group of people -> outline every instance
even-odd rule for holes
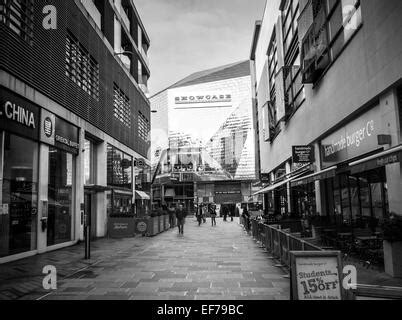
[[[167,206],[165,202],[162,206],[162,210],[168,212],[169,216],[170,224],[174,224],[174,216],[176,217],[177,221],[178,230],[180,235],[184,235],[184,228],[185,220],[188,214],[187,210],[185,208],[183,203],[178,203],[176,209],[173,205]],[[196,216],[199,226],[207,222],[207,215],[210,214],[212,226],[217,226],[216,220],[217,214],[214,206],[209,204],[202,204],[198,206],[196,212]],[[227,221],[228,216],[230,216],[232,221],[234,221],[234,217],[239,215],[241,210],[237,207],[231,212],[227,206],[221,206],[220,213],[224,221]],[[243,208],[243,216],[249,217],[248,213],[247,208]]]
[[[215,210],[212,205],[202,204],[200,205],[199,205],[196,212],[196,217],[199,225],[200,227],[202,223],[206,223],[207,221],[207,219],[206,219],[208,212],[211,217],[212,226],[216,226],[216,217],[217,215]]]
[[[240,214],[239,208],[236,206],[235,210],[230,210],[227,206],[223,205],[220,210],[221,217],[222,215],[223,217],[223,221],[227,221],[228,216],[230,216],[231,220],[232,223],[233,221],[235,216],[239,216]]]

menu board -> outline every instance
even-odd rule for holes
[[[342,288],[341,273],[341,263],[340,252],[328,252],[307,251],[303,252],[291,252],[291,278],[292,284],[291,288],[292,292],[292,300],[344,300],[344,291]]]

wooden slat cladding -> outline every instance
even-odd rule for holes
[[[142,155],[147,156],[148,144],[138,137],[138,128],[136,116],[139,111],[150,120],[150,110],[149,103],[141,94],[122,69],[97,33],[76,5],[74,0],[54,1],[34,0],[34,17],[33,36],[31,44],[19,36],[6,25],[0,22],[0,68],[5,70],[95,126]],[[70,79],[66,74],[66,42],[68,31],[72,34],[82,46],[99,65],[99,100],[90,95]],[[131,108],[131,128],[125,126],[113,117],[113,106],[114,82],[129,96]],[[57,10],[57,30],[45,30],[42,25],[45,15],[42,11],[46,5],[54,5]],[[113,42],[113,23],[103,22],[105,38]],[[112,16],[108,1],[105,0],[105,20]]]

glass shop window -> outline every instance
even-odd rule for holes
[[[35,250],[37,246],[36,240],[37,236],[38,174],[38,143],[8,133],[4,133],[4,147],[0,142],[0,154],[4,150],[4,154],[3,177],[0,177],[1,196],[0,201],[0,257],[12,255]]]
[[[85,185],[91,185],[96,184],[96,156],[95,152],[96,148],[94,143],[91,140],[85,139],[84,146],[84,169],[85,181]]]
[[[49,150],[49,173],[48,196],[48,219],[47,242],[48,246],[64,243],[72,240],[73,224],[73,195],[74,173],[75,169],[74,164],[75,159],[73,155],[62,150],[51,147]]]
[[[133,157],[126,154],[120,150],[108,144],[107,151],[107,182],[109,186],[112,186],[132,190],[133,168]]]

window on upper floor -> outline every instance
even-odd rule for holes
[[[139,111],[138,122],[138,130],[139,136],[142,140],[147,141],[148,141],[149,138],[150,126],[149,120],[147,119],[145,115],[141,114],[143,113]]]
[[[69,33],[68,31],[66,41],[66,76],[70,78],[73,82],[95,99],[99,101],[99,64],[79,42],[70,31]]]
[[[284,49],[285,57],[287,56],[289,49],[290,51],[297,41],[298,29],[297,19],[299,15],[299,0],[287,0],[284,8],[282,11],[282,21]]]
[[[114,83],[114,116],[116,120],[117,120],[125,126],[129,128],[131,128],[131,111],[130,100],[120,88]]]
[[[287,119],[301,106],[305,99],[305,91],[304,86],[302,82],[302,74],[300,66],[300,55],[299,50],[296,50],[288,66],[284,67],[283,75],[284,79],[285,99],[285,111]]]
[[[286,120],[294,113],[304,100],[304,88],[302,84],[302,79],[300,69],[300,55],[298,31],[299,5],[299,0],[287,0],[284,7],[282,9],[282,23],[283,37],[284,59],[284,66],[278,76],[278,79],[281,90],[277,90],[277,93],[282,96],[278,100],[281,104],[278,108],[282,109],[280,116]]]
[[[278,58],[277,47],[276,36],[275,31],[272,36],[268,51],[268,68],[269,84],[270,90],[275,89],[275,77],[278,71]],[[271,99],[275,97],[275,95],[272,95],[270,91],[270,93]]]
[[[268,64],[269,94],[269,102],[263,106],[263,122],[264,137],[265,141],[272,141],[277,134],[279,129],[278,124],[276,105],[276,77],[278,70],[279,63],[278,60],[278,54],[276,36],[276,32],[274,31],[271,37],[271,39],[267,54],[268,58]]]
[[[30,44],[32,44],[33,38],[33,19],[34,15],[33,6],[33,0],[2,0],[0,3],[0,23],[3,23],[7,26],[16,34]]]
[[[301,42],[301,48],[303,72],[303,83],[315,83],[334,60],[338,57],[362,24],[362,17],[360,4],[360,0],[310,0],[303,11],[303,20],[309,22],[304,24],[309,29],[305,31],[305,35]]]

